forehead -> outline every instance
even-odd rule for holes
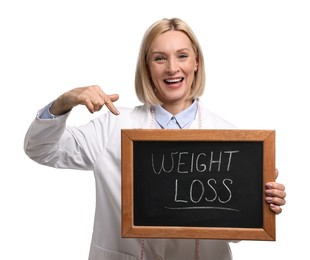
[[[189,38],[184,32],[179,31],[175,31],[171,30],[173,31],[168,31],[160,35],[155,38],[151,45],[151,52],[157,52],[157,51],[161,52],[178,51],[176,50],[187,49],[192,50],[192,44]]]

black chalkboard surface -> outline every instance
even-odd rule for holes
[[[275,151],[274,146],[275,132],[270,130],[132,130],[122,129],[122,229],[124,237],[148,237],[240,239],[275,240],[275,218],[264,201],[264,183],[268,181],[274,181],[275,160]]]

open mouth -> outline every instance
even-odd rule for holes
[[[164,82],[167,84],[173,84],[180,83],[185,79],[182,77],[178,78],[165,79]]]

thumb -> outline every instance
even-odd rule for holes
[[[107,95],[109,99],[113,102],[117,101],[119,99],[119,95],[117,94],[109,94],[111,95]]]

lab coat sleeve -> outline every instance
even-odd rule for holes
[[[101,130],[103,122],[96,120],[91,121],[86,125],[78,128],[66,126],[66,121],[70,113],[67,114],[54,119],[41,119],[37,116],[29,127],[24,140],[24,148],[25,152],[31,159],[40,164],[52,167],[61,168],[87,170],[93,170],[93,163],[98,153],[100,153],[103,135]],[[87,136],[93,136],[91,141]]]

